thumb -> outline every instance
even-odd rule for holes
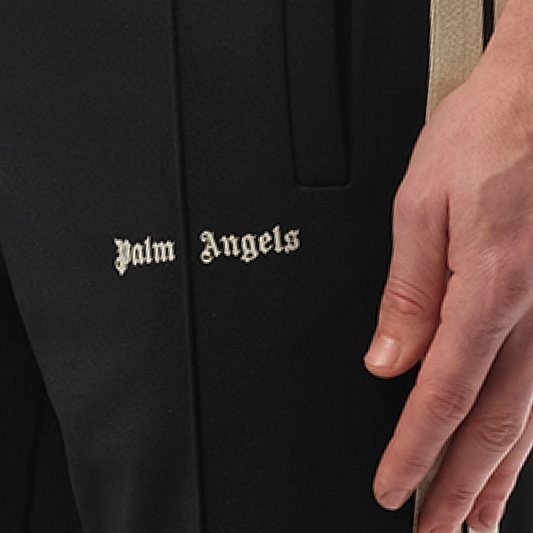
[[[406,177],[396,196],[393,217],[393,249],[390,267],[380,306],[378,324],[369,349],[365,357],[365,365],[370,372],[380,377],[392,377],[404,373],[423,358],[433,338],[440,321],[440,311],[448,279],[447,256],[447,239],[448,232],[447,201],[444,195],[425,193],[420,187],[412,186]]]

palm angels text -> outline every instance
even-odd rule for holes
[[[297,250],[300,246],[299,229],[293,229],[287,232],[283,236],[279,224],[270,231],[267,231],[259,235],[248,233],[242,236],[228,235],[223,235],[217,238],[214,232],[207,230],[203,231],[200,235],[200,240],[205,244],[200,256],[201,261],[205,264],[209,264],[220,256],[240,258],[241,261],[248,263],[255,260],[261,255],[266,255],[272,252],[279,254],[283,253],[288,254]]]
[[[114,263],[115,267],[121,276],[124,275],[130,264],[134,266],[140,266],[153,263],[163,263],[172,262],[176,259],[175,250],[175,241],[157,242],[152,242],[151,237],[149,236],[141,243],[132,244],[128,239],[124,240],[115,238],[114,240],[117,247],[117,256]]]

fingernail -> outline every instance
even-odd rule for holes
[[[488,527],[493,527],[497,525],[503,512],[503,504],[500,502],[491,502],[482,506],[480,511],[478,515],[478,520],[483,526]]]
[[[396,510],[403,506],[404,503],[406,502],[410,495],[410,493],[405,491],[399,490],[392,490],[382,495],[379,499],[381,506],[389,510]]]
[[[383,367],[393,367],[399,359],[400,353],[400,346],[397,341],[385,335],[379,334],[373,341],[367,354],[365,357],[365,362],[369,365]]]

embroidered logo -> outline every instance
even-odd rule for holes
[[[136,243],[132,244],[128,239],[124,240],[116,238],[114,239],[117,249],[114,265],[119,274],[123,276],[130,265],[135,266],[172,262],[176,259],[175,250],[175,241],[170,241],[152,242],[151,237],[149,236],[141,243]]]
[[[242,236],[228,235],[223,235],[217,238],[214,232],[207,230],[203,231],[199,237],[204,246],[203,250],[200,254],[200,260],[205,264],[209,264],[216,259],[221,256],[238,258],[245,263],[250,263],[262,255],[266,255],[270,253],[283,254],[288,254],[296,251],[300,246],[300,229],[293,229],[287,232],[283,236],[279,224],[270,231],[267,231],[259,235],[248,233]]]

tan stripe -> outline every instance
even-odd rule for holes
[[[427,121],[443,99],[460,85],[466,81],[479,61],[483,51],[483,0],[431,0],[431,21],[429,78],[427,108]],[[443,450],[435,464],[417,490],[415,502],[415,512],[413,533],[417,533],[418,514],[429,486],[438,469],[446,450]],[[499,18],[506,0],[495,0],[495,21]],[[498,527],[490,533],[498,533]],[[468,533],[477,533],[470,529]]]
[[[468,78],[481,56],[483,48],[483,0],[432,0],[431,5],[430,65],[430,71],[427,110],[428,118],[441,101]]]

